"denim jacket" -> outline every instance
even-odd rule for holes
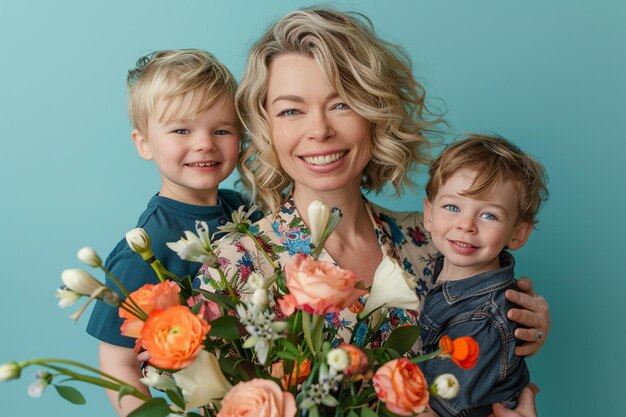
[[[442,400],[431,396],[430,406],[440,417],[451,416],[488,415],[491,411],[491,404],[497,401],[513,407],[517,405],[517,398],[521,390],[529,381],[529,373],[524,360],[514,354],[516,343],[514,332],[517,325],[507,319],[506,314],[513,305],[505,297],[505,290],[517,288],[514,281],[514,259],[510,253],[503,251],[500,255],[500,269],[455,281],[435,282],[435,286],[427,294],[420,319],[422,343],[424,353],[436,350],[441,337],[446,334],[453,339],[463,336],[471,336],[478,342],[480,351],[478,362],[475,367],[469,370],[463,370],[449,360],[433,359],[420,364],[428,381],[433,381],[436,376],[445,373],[453,373],[460,382],[461,390],[458,396],[450,400]],[[436,281],[442,267],[444,258],[440,255],[436,260],[434,277]],[[481,413],[476,413],[478,408],[485,410]]]

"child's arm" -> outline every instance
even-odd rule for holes
[[[138,380],[143,376],[140,369],[141,363],[137,360],[137,356],[133,349],[101,342],[99,349],[99,362],[101,371],[112,375],[132,385],[145,394],[150,395],[148,387]],[[119,403],[117,391],[105,390],[115,410],[120,417],[125,417],[144,402],[140,399],[130,396],[125,396]]]

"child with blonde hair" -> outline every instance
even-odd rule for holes
[[[128,72],[129,113],[133,128],[131,136],[140,158],[154,161],[161,177],[161,188],[138,219],[137,226],[144,228],[151,237],[153,252],[166,268],[177,275],[195,277],[201,264],[181,260],[176,253],[166,247],[166,243],[177,241],[185,230],[195,230],[195,221],[205,221],[212,232],[229,220],[231,213],[247,202],[237,192],[218,188],[219,184],[229,176],[237,164],[241,129],[234,104],[236,85],[235,79],[225,66],[209,53],[199,49],[159,51],[140,58],[135,68]],[[101,341],[99,352],[101,370],[132,384],[145,393],[149,393],[148,388],[139,381],[141,374],[140,363],[134,350],[135,340],[120,334],[121,319],[116,309],[104,303],[96,303],[86,331]],[[128,247],[123,238],[107,258],[106,266],[131,292],[148,283],[155,284],[159,281],[152,268]],[[126,415],[141,404],[140,400],[126,396],[118,403],[117,392],[106,392],[119,415]],[[115,288],[111,281],[106,281],[111,288]]]

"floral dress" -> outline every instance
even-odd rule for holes
[[[231,233],[218,242],[216,250],[219,264],[237,295],[244,298],[253,292],[246,284],[253,271],[265,277],[271,277],[275,271],[257,245],[261,246],[271,259],[282,268],[295,253],[310,253],[310,233],[299,214],[292,197],[283,202],[276,215],[269,215],[250,226],[250,231],[256,240],[256,244],[249,235],[238,233]],[[392,212],[374,204],[363,197],[383,255],[388,255],[397,261],[408,272],[415,276],[417,297],[422,301],[432,284],[434,259],[437,252],[423,226],[423,215],[417,212]],[[417,325],[419,312],[399,309],[389,309],[388,319],[371,338],[370,347],[377,348],[395,328],[405,325]],[[348,342],[350,337],[349,329],[356,321],[356,316],[363,308],[365,300],[363,296],[352,305],[341,312],[326,315],[326,326],[339,329],[337,343]],[[218,279],[217,271],[204,265],[199,272],[202,289],[216,291],[211,283]],[[356,345],[362,346],[366,331],[365,325],[355,330],[354,341]],[[332,257],[323,249],[318,259],[336,264]]]

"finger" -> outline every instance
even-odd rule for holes
[[[140,362],[147,362],[151,357],[150,353],[147,351],[143,351],[137,355],[137,360]]]
[[[530,295],[535,295],[533,288],[532,289],[533,284],[531,279],[525,276],[524,276],[519,279],[516,282],[517,287],[523,292],[527,293]]]
[[[534,328],[517,328],[514,334],[517,339],[528,342],[536,342],[540,344],[544,344],[546,335],[542,332]]]
[[[512,302],[526,309],[529,309],[535,311],[539,311],[540,309],[547,308],[547,303],[543,297],[534,295],[530,295],[519,291],[511,290],[507,290],[505,294],[507,299]]]
[[[528,384],[522,391],[519,397],[518,401],[518,405],[515,410],[523,415],[531,415],[530,412],[534,413],[533,415],[536,415],[535,406],[535,396],[539,391],[538,387],[533,384]]]
[[[538,329],[545,333],[546,327],[547,327],[543,321],[543,316],[539,314],[532,311],[519,309],[510,309],[507,314],[508,318],[524,327],[532,329]]]
[[[527,342],[516,346],[515,351],[514,351],[516,356],[524,357],[526,356],[530,356],[534,354],[539,351],[541,345],[539,343],[533,342]]]

